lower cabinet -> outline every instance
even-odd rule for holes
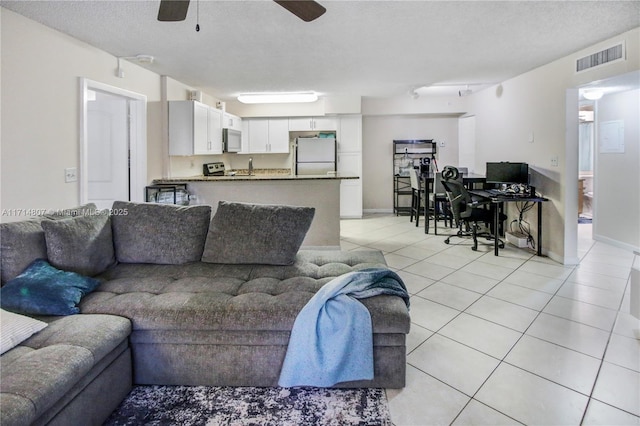
[[[362,161],[360,152],[351,152],[349,153],[339,153],[337,167],[339,174],[354,176],[359,176],[359,179],[346,179],[341,181],[340,199],[340,216],[343,218],[361,218],[363,213],[362,196],[362,181],[361,177]]]

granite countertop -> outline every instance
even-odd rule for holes
[[[245,173],[236,173],[235,175],[215,176],[205,176],[201,175],[185,177],[177,177],[157,179],[152,182],[155,184],[163,184],[197,182],[220,182],[243,181],[280,181],[327,180],[360,179],[357,176],[336,174],[337,175],[302,175],[258,173],[250,176]]]

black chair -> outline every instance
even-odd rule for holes
[[[484,237],[488,240],[493,241],[496,237],[496,230],[492,230],[494,217],[494,213],[493,209],[498,207],[489,201],[480,198],[474,199],[462,183],[457,179],[459,175],[458,170],[454,167],[447,166],[443,171],[443,179],[442,183],[445,189],[455,219],[459,229],[457,233],[448,237],[445,241],[446,244],[450,244],[450,239],[455,236],[464,238],[470,236],[473,240],[472,250],[477,251],[478,237]],[[490,232],[479,232],[481,222],[489,226]],[[500,212],[499,220],[502,222],[508,217]],[[504,249],[504,242],[499,240],[499,247]]]
[[[454,218],[450,207],[448,198],[442,182],[443,177],[441,172],[436,172],[434,175],[434,179],[432,187],[434,191],[429,195],[430,199],[430,207],[433,211],[434,223],[434,234],[437,235],[438,220],[443,219],[446,227],[448,220],[449,224],[449,227],[453,227],[453,222]],[[455,179],[462,182],[462,176],[458,175]]]
[[[410,222],[412,222],[415,215],[416,221],[416,227],[420,226],[419,225],[419,217],[421,213],[421,209],[423,204],[421,187],[420,180],[417,169],[411,169],[409,173],[410,174],[410,178],[412,193],[411,207],[410,214]],[[425,216],[425,220],[428,221],[428,217]]]

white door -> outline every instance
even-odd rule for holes
[[[128,99],[97,92],[96,101],[89,101],[87,105],[87,131],[88,143],[87,160],[88,202],[93,202],[101,209],[110,208],[115,200],[130,201],[129,150]]]

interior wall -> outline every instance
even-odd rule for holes
[[[444,147],[438,146],[436,157],[440,170],[446,165],[456,165],[458,160],[458,116],[437,116],[418,115],[394,116],[363,116],[363,210],[371,212],[393,212],[393,139],[433,139],[439,142],[444,142]]]
[[[624,92],[607,95],[597,101],[597,135],[595,147],[596,162],[595,185],[595,201],[596,214],[594,221],[594,239],[625,246],[634,250],[640,250],[640,128],[639,120],[640,114],[640,90],[632,90]],[[624,127],[624,152],[609,153],[601,151],[602,137],[602,123],[621,120]]]
[[[469,113],[476,116],[476,151],[475,170],[483,170],[486,161],[524,161],[530,164],[532,183],[541,194],[551,200],[543,204],[543,252],[561,263],[576,263],[575,243],[565,246],[565,239],[575,239],[575,232],[565,232],[565,225],[577,229],[577,131],[578,119],[573,120],[573,111],[567,111],[568,105],[575,105],[576,118],[578,113],[578,90],[567,90],[594,81],[640,69],[640,30],[636,29],[560,59],[470,96],[468,101]],[[609,47],[621,41],[626,43],[627,60],[602,66],[579,74],[574,72],[576,59]],[[524,216],[531,225],[532,235],[537,233],[535,209]],[[510,210],[509,221],[515,217],[516,211]]]
[[[124,78],[116,78],[117,59],[112,55],[2,8],[0,33],[2,74],[1,89],[1,207],[6,214],[0,218],[3,222],[19,220],[35,215],[38,209],[60,209],[79,204],[79,182],[65,183],[64,168],[79,167],[80,89],[79,76],[144,95],[149,103],[147,122],[148,152],[148,179],[162,175],[162,160],[160,110],[151,106],[160,101],[160,76],[123,60]]]

